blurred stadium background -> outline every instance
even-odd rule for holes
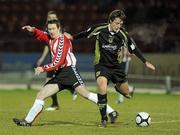
[[[31,88],[36,85],[42,84],[45,80],[45,73],[39,77],[34,77],[33,68],[34,64],[43,51],[44,45],[22,31],[21,27],[28,24],[39,28],[44,29],[45,19],[46,21],[46,15],[49,10],[56,10],[65,30],[66,31],[72,34],[79,32],[97,23],[106,22],[110,11],[117,9],[124,9],[127,16],[126,25],[129,32],[145,55],[150,61],[156,65],[157,70],[154,72],[150,72],[149,70],[145,69],[143,64],[134,57],[131,63],[129,73],[129,82],[137,88],[145,90],[146,88],[150,91],[173,92],[180,92],[180,11],[180,1],[176,0],[88,0],[90,1],[82,0],[4,0],[0,0],[0,89],[11,88],[18,88],[20,87]],[[77,57],[79,69],[87,83],[94,83],[93,62],[94,39],[83,40],[73,41],[74,47],[74,51]]]

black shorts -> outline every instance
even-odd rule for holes
[[[127,81],[126,75],[125,72],[125,66],[124,64],[112,67],[109,67],[97,64],[96,66],[95,64],[95,74],[96,80],[99,76],[103,76],[107,78],[109,82],[111,80],[114,84],[119,83],[123,83]]]
[[[47,72],[46,76],[47,78],[51,78],[55,77],[55,73],[57,72],[53,71],[49,71],[51,72]]]
[[[84,85],[84,83],[80,75],[75,66],[70,66],[68,67],[62,68],[56,71],[55,76],[56,77],[54,77],[45,84],[45,85],[48,84],[58,84],[59,90],[60,91],[64,89],[68,89],[72,91],[73,92],[77,86],[78,87],[80,85]]]

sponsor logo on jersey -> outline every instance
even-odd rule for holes
[[[102,47],[103,49],[108,50],[116,50],[118,48],[116,47],[118,46],[109,44],[107,45],[103,44]]]

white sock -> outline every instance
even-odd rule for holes
[[[97,99],[97,94],[90,92],[88,99],[91,101],[92,101],[97,104],[98,98]],[[108,114],[114,111],[113,107],[112,109],[107,103],[107,107],[106,112]]]
[[[133,86],[129,85],[129,93],[133,92],[134,88]]]
[[[123,103],[124,101],[124,96],[122,94],[118,93],[118,97],[117,102]]]
[[[25,119],[28,123],[32,123],[34,120],[42,110],[44,105],[44,101],[42,100],[36,99],[33,105],[30,110]]]

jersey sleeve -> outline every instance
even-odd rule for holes
[[[93,37],[91,36],[96,36],[99,32],[101,29],[102,28],[107,27],[108,24],[107,23],[103,23],[101,24],[97,24],[91,27],[90,27],[86,30],[78,33],[73,36],[73,39],[88,38]]]
[[[128,38],[128,48],[129,52],[135,54],[144,64],[146,61],[146,60],[142,54],[141,50],[138,48],[135,42],[132,37],[128,37],[127,40]]]
[[[36,28],[33,30],[33,36],[38,40],[44,42],[48,44],[50,39],[48,34],[46,33],[48,32],[44,32]]]
[[[70,46],[70,40],[68,39],[63,35],[60,40],[59,43],[58,48],[56,52],[55,56],[51,63],[47,64],[42,67],[44,71],[49,72],[53,70],[57,69],[63,65],[66,58],[67,53]]]

